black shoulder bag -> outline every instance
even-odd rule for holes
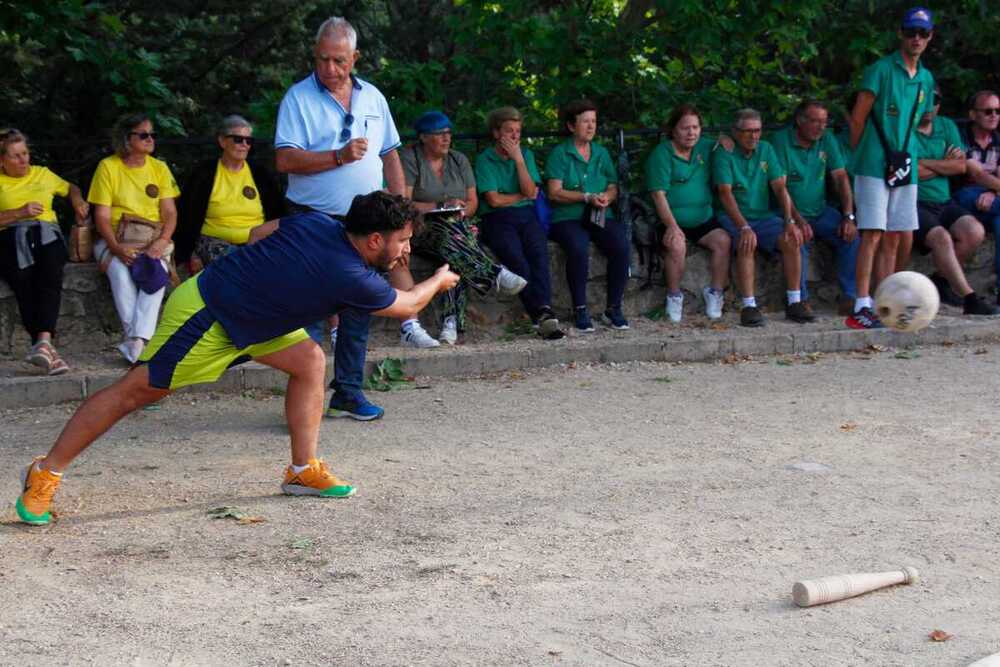
[[[884,178],[887,187],[894,188],[910,184],[914,165],[910,155],[906,150],[896,151],[891,149],[884,133],[875,115],[871,115],[870,117],[885,153],[886,167]],[[922,89],[922,84],[918,84],[917,98],[910,116],[909,124],[903,144],[904,149],[909,143],[917,110],[920,105]]]

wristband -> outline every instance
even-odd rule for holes
[[[855,213],[848,213],[843,217],[853,223],[856,223],[856,217]]]
[[[333,155],[335,160],[336,166],[339,167],[343,166],[343,161],[339,149],[333,150]]]

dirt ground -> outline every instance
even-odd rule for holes
[[[1000,346],[954,346],[915,350],[729,360],[712,364],[631,364],[559,368],[458,381],[434,381],[425,389],[377,394],[388,415],[376,423],[324,422],[321,448],[335,471],[358,485],[358,495],[343,501],[278,496],[279,473],[288,459],[281,396],[220,397],[207,394],[174,397],[121,423],[71,468],[57,497],[58,523],[41,529],[16,525],[11,504],[18,492],[17,470],[48,447],[72,408],[0,411],[0,578],[0,664],[197,665],[964,665],[1000,649],[1000,518],[996,508],[1000,427],[995,406]],[[800,578],[903,567],[916,566],[922,580],[821,607],[800,610],[791,603],[791,583]],[[233,506],[261,523],[209,518],[209,509]],[[927,637],[936,628],[954,636],[941,643]]]

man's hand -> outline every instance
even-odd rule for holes
[[[367,147],[368,139],[363,137],[354,139],[349,142],[339,150],[340,157],[342,164],[348,164],[363,159],[367,151]]]
[[[73,207],[75,215],[76,221],[81,224],[86,220],[90,211],[90,207],[89,203],[81,199],[81,201]]]
[[[757,235],[749,225],[745,225],[740,228],[740,234],[737,246],[739,253],[748,254],[755,252],[757,245]]]
[[[984,191],[977,199],[976,206],[979,211],[990,211],[996,198],[996,193],[992,191]]]
[[[725,151],[730,153],[734,150],[735,146],[735,141],[727,134],[723,133],[719,135],[717,141],[717,145],[724,149]]]
[[[118,258],[121,262],[127,266],[131,266],[138,253],[137,249],[119,245],[111,251],[114,256]]]
[[[785,225],[785,232],[788,238],[794,241],[800,248],[804,241],[804,235],[803,230],[799,225],[792,221],[788,221]]]
[[[679,236],[683,236],[683,232],[675,222],[671,224],[666,224],[662,244],[664,248],[669,249],[674,245],[675,239]]]
[[[802,239],[803,243],[807,243],[813,240],[814,236],[814,231],[810,224],[803,218],[798,225],[802,235]]]
[[[37,202],[28,202],[18,210],[20,210],[19,215],[24,218],[33,218],[41,214],[44,209],[43,205]]]
[[[610,203],[610,199],[607,194],[602,192],[598,194],[593,194],[590,199],[590,203],[593,205],[603,209],[608,207]]]
[[[460,280],[460,276],[450,270],[448,264],[444,264],[436,270],[434,276],[438,281],[438,287],[437,291],[440,293],[456,287]]]
[[[504,136],[499,138],[498,143],[507,155],[516,162],[523,162],[524,159],[519,142],[513,140],[508,137]]]
[[[964,152],[960,147],[954,146],[950,146],[946,153],[945,158],[951,160],[962,160],[966,157]]]
[[[858,232],[856,223],[845,216],[842,219],[839,227],[838,234],[845,242],[850,243],[856,238]]]
[[[247,243],[249,244],[253,244],[269,236],[279,229],[280,219],[275,219],[252,228],[250,231]]]

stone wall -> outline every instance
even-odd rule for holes
[[[105,349],[120,339],[121,327],[111,297],[108,281],[93,263],[67,265],[59,324],[59,347],[69,353],[94,352]],[[28,347],[28,338],[22,327],[13,294],[4,282],[0,280],[0,357],[21,356]],[[499,298],[493,293],[481,298],[473,293],[470,298],[469,326],[490,327],[504,324],[524,316],[517,297]],[[814,248],[810,265],[809,280],[812,302],[819,308],[833,308],[838,294],[834,276],[832,253],[824,243]],[[624,306],[626,317],[636,317],[662,304],[665,291],[662,272],[657,273],[650,288],[640,289],[645,277],[645,267],[639,266],[641,275],[628,282]],[[765,310],[783,309],[784,288],[779,259],[758,258],[757,270],[758,298]],[[690,248],[682,288],[686,294],[685,310],[694,315],[701,307],[700,293],[709,276],[708,254],[700,248]],[[968,265],[967,274],[973,287],[982,294],[993,296],[993,237],[988,237]],[[550,243],[550,266],[553,288],[553,305],[561,317],[569,319],[571,304],[566,284],[564,255],[557,245]],[[596,250],[591,253],[588,304],[594,316],[604,309],[606,262]],[[423,258],[413,257],[412,267],[416,279],[424,279],[435,267]],[[912,269],[927,273],[933,270],[929,258],[915,253]],[[426,324],[437,322],[438,305],[436,300],[421,317]],[[383,320],[375,325],[382,331],[398,326],[394,321]],[[727,300],[731,303],[735,296],[731,287],[727,292]],[[633,266],[639,265],[633,256]]]

